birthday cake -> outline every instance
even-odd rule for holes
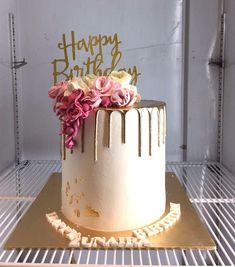
[[[62,166],[62,187],[61,191],[62,199],[62,212],[67,219],[78,226],[82,226],[89,229],[100,231],[120,231],[137,229],[155,222],[162,216],[165,210],[166,202],[165,177],[165,148],[166,126],[166,107],[164,102],[145,100],[140,101],[140,97],[135,86],[131,84],[131,76],[124,71],[113,71],[110,75],[97,77],[90,75],[80,78],[74,78],[68,81],[59,82],[49,90],[49,96],[54,99],[54,109],[61,122],[61,130],[62,140],[61,144]]]

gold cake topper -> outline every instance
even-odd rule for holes
[[[97,76],[106,76],[110,74],[113,70],[123,70],[128,72],[133,78],[132,82],[135,86],[137,84],[138,78],[141,74],[138,70],[137,66],[126,68],[118,68],[118,65],[122,57],[122,53],[119,46],[122,42],[120,41],[117,33],[110,35],[89,35],[87,39],[84,38],[76,39],[74,30],[70,32],[70,42],[64,32],[62,35],[62,41],[58,43],[58,47],[63,53],[63,57],[56,59],[52,60],[53,68],[53,72],[54,84],[59,80],[58,78],[62,76],[63,80],[71,79],[76,76],[84,76],[90,74],[94,74]],[[104,54],[106,58],[106,56],[109,50],[110,50],[108,46],[111,46],[111,58],[110,67],[106,68],[102,65],[108,65],[104,61]],[[82,51],[87,53],[87,58],[79,63],[79,56]]]

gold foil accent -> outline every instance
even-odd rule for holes
[[[66,185],[65,192],[65,193],[68,198],[69,193],[68,195],[70,189],[70,185],[68,181]]]
[[[82,120],[81,131],[81,153],[84,153],[84,141],[85,127],[85,119]]]
[[[80,177],[79,179],[82,183],[83,181],[84,183],[85,179],[84,177]]]
[[[78,205],[79,203],[84,196],[85,196],[84,192],[79,192],[75,197],[75,201]]]
[[[80,210],[78,209],[74,209],[74,212],[77,217],[80,217]]]
[[[87,206],[85,210],[87,216],[92,217],[99,217],[100,216],[98,211],[91,207],[92,206]]]
[[[69,204],[71,205],[73,203],[73,199],[74,195],[71,195],[70,197]]]
[[[70,190],[70,184],[68,180],[67,182],[67,186]]]

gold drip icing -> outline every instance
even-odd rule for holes
[[[157,125],[158,137],[157,144],[160,148],[161,143],[165,144],[166,132],[166,108],[164,103],[155,101],[142,101],[137,105],[133,107],[137,110],[138,118],[138,156],[141,157],[142,151],[141,152],[142,140],[142,134],[141,123],[142,111],[146,108],[148,112],[149,120],[149,154],[151,157],[152,153],[152,114],[155,109],[157,110],[157,114],[158,126]],[[108,132],[108,146],[110,149],[112,142],[111,138],[112,122],[112,114],[114,111],[120,113],[122,122],[121,123],[121,142],[125,144],[126,142],[126,115],[128,111],[133,109],[127,109],[97,109],[95,116],[94,144],[94,160],[97,161],[98,159],[98,124],[99,114],[101,110],[108,113],[108,126],[107,124]],[[83,120],[81,127],[81,152],[84,153],[85,151],[84,145],[85,141],[85,120]],[[63,134],[61,137],[61,158],[65,161],[66,157],[65,138]],[[161,116],[162,110],[163,112],[163,116]],[[73,149],[69,152],[73,153]]]
[[[95,127],[94,142],[94,160],[97,161],[97,151],[98,139],[98,135],[97,137],[98,133],[98,119],[100,111],[101,110],[97,110],[96,114],[95,115]]]
[[[141,157],[141,145],[142,147],[141,141],[142,137],[141,126],[141,116],[142,112],[140,112],[137,108],[138,118],[138,156]]]
[[[153,108],[151,112],[150,113],[149,109],[147,109],[149,118],[149,156],[153,155],[152,154],[152,118],[151,120],[152,116],[151,116],[152,114]]]
[[[166,112],[164,104],[154,107],[153,106],[150,112],[150,110],[151,106],[146,108],[148,113],[149,121],[149,154],[151,157],[152,153],[152,115],[153,111],[156,108],[157,112],[157,117],[158,123],[157,121],[158,140],[157,145],[158,143],[158,147],[160,147],[161,143],[165,144],[166,126]],[[107,109],[106,111],[108,115],[108,126],[107,124],[108,132],[108,146],[110,149],[112,142],[111,138],[112,122],[112,116],[113,112],[119,112],[121,115],[122,123],[121,128],[121,141],[122,143],[126,143],[126,114],[127,114],[129,110]],[[142,113],[145,107],[140,108],[142,109],[136,109],[138,116],[138,156],[141,157],[142,153],[142,131],[141,127]],[[101,109],[99,109],[96,114],[95,127],[95,142],[94,147],[95,159],[97,162],[97,156],[98,134],[98,114]]]
[[[125,145],[126,141],[126,117],[124,112],[120,113],[122,114],[122,143],[124,143]]]
[[[163,125],[164,123],[163,130],[163,136],[164,134],[163,139],[163,144],[165,144],[166,134],[166,129],[167,117],[166,108],[164,105],[163,112],[164,112],[163,119]]]
[[[111,146],[111,132],[112,120],[112,116],[113,112],[112,111],[110,112],[109,110],[108,115],[108,148],[112,147]]]
[[[66,158],[66,153],[65,142],[65,138],[63,134],[62,134],[60,138],[60,155],[62,160],[65,160]]]
[[[159,108],[157,108],[157,112],[158,122],[158,147],[160,147],[160,113],[161,115]]]
[[[81,153],[84,153],[84,141],[85,127],[85,119],[82,120],[81,131]]]
[[[121,115],[121,142],[125,144],[126,142],[126,124],[125,126],[126,111],[120,110],[108,110],[108,148],[112,147],[111,146],[111,137],[112,121],[112,115],[114,111],[117,112],[119,112]]]

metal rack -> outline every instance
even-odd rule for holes
[[[2,246],[20,219],[25,213],[46,182],[52,172],[60,172],[61,168],[60,161],[23,161],[16,167],[12,169],[4,176],[0,177],[0,265],[29,265],[38,263],[43,265],[50,264],[54,265],[69,264],[97,264],[120,265],[226,265],[228,266],[235,265],[235,254],[234,249],[235,231],[234,227],[235,219],[235,177],[219,163],[167,163],[167,171],[175,172],[179,178],[195,208],[211,233],[217,245],[217,251],[193,250],[154,250],[150,249],[140,250],[86,250],[36,249],[4,250]]]

